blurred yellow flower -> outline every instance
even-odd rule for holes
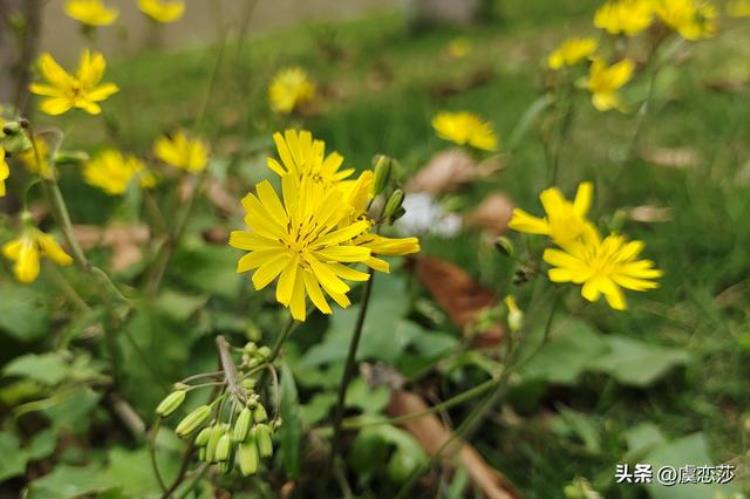
[[[712,37],[716,31],[716,20],[717,14],[715,6],[706,1],[698,0],[655,0],[655,11],[659,18],[665,25],[679,33],[682,38],[693,41]]]
[[[596,39],[592,37],[587,37],[583,38],[570,38],[566,40],[554,51],[548,57],[547,62],[548,68],[556,70],[565,66],[572,66],[591,56],[597,49],[598,43]]]
[[[465,112],[440,112],[432,119],[432,125],[440,138],[462,145],[468,144],[476,148],[488,151],[498,151],[498,138],[494,131],[492,124],[483,120],[473,113]]]
[[[106,62],[103,54],[85,49],[82,54],[78,68],[75,75],[68,74],[54,59],[49,53],[44,53],[40,58],[40,67],[43,77],[47,80],[47,84],[31,83],[30,88],[32,93],[46,97],[42,102],[40,107],[43,112],[50,115],[60,115],[73,108],[80,108],[91,114],[95,115],[101,113],[101,108],[97,103],[105,100],[113,94],[119,91],[117,85],[110,83],[100,84],[106,67]]]
[[[142,12],[152,19],[160,23],[171,23],[177,21],[183,16],[185,9],[185,3],[181,0],[138,0],[139,7]]]
[[[142,161],[131,155],[126,156],[115,150],[106,150],[85,164],[83,172],[83,176],[86,183],[99,188],[109,195],[120,195],[125,193],[132,180],[136,179],[141,187],[148,188],[155,186],[155,178],[152,173],[148,171]]]
[[[5,152],[4,148],[0,144],[0,197],[6,196],[6,187],[5,182],[10,174],[10,170],[5,158]]]
[[[50,149],[46,140],[41,135],[35,135],[33,139],[33,146],[19,154],[18,157],[26,169],[45,178],[51,178],[54,173],[54,170],[50,161]]]
[[[250,231],[232,231],[229,243],[234,248],[250,251],[238,261],[237,272],[242,273],[254,270],[252,281],[258,291],[277,278],[276,297],[278,302],[289,308],[294,319],[302,321],[306,319],[306,295],[310,298],[315,307],[325,314],[332,312],[324,294],[329,296],[342,307],[350,306],[350,302],[346,294],[351,288],[342,280],[365,281],[369,278],[368,274],[349,267],[347,263],[365,262],[370,258],[371,249],[351,244],[352,239],[367,231],[370,222],[362,220],[343,226],[339,224],[345,213],[340,207],[340,192],[336,189],[325,189],[306,178],[301,182],[291,175],[281,177],[283,204],[268,180],[256,185],[256,194],[249,194],[241,201],[246,212],[245,221]]]
[[[536,217],[519,208],[514,209],[509,225],[511,229],[521,232],[532,234],[547,235],[557,244],[562,246],[578,239],[595,229],[586,217],[591,205],[593,194],[593,185],[589,182],[584,182],[579,185],[573,203],[567,200],[558,188],[554,187],[544,190],[539,197],[546,214],[545,218]]]
[[[615,109],[622,111],[624,109],[617,91],[623,86],[631,80],[635,66],[632,60],[628,59],[624,59],[608,67],[602,59],[595,58],[591,66],[589,75],[583,84],[592,94],[592,102],[595,108],[600,111],[604,111]]]
[[[204,170],[207,164],[208,154],[208,145],[202,140],[190,137],[184,130],[179,130],[172,135],[158,138],[154,145],[154,153],[157,158],[167,164],[191,172],[198,172]]]
[[[622,310],[627,308],[624,294],[621,288],[637,291],[644,291],[658,287],[658,283],[652,281],[663,275],[662,271],[654,268],[654,261],[637,259],[644,247],[644,243],[640,241],[628,241],[621,235],[612,234],[603,239],[594,230],[581,240],[566,245],[563,250],[557,249],[546,249],[542,258],[553,267],[548,273],[551,281],[560,283],[571,282],[582,286],[581,293],[583,297],[592,302],[596,302],[602,294],[613,309]]]
[[[313,100],[316,92],[315,86],[309,79],[307,73],[301,68],[297,67],[293,67],[279,71],[274,77],[269,87],[269,99],[272,110],[282,114],[289,114],[303,104]]]
[[[72,259],[60,246],[51,235],[44,233],[35,227],[26,227],[18,238],[6,243],[2,249],[5,257],[15,262],[14,273],[18,282],[29,283],[35,281],[39,274],[40,268],[40,258],[44,256],[60,266],[66,266],[72,264]]]
[[[454,59],[460,59],[465,57],[470,54],[473,49],[473,46],[470,40],[464,37],[457,37],[449,41],[447,48],[447,52],[448,56]]]
[[[355,171],[351,169],[340,170],[344,159],[337,151],[326,155],[324,141],[313,138],[311,131],[288,129],[283,134],[276,132],[273,137],[281,163],[272,157],[267,157],[267,164],[269,168],[280,176],[292,175],[301,180],[306,177],[326,186],[330,186],[350,176]]]
[[[120,12],[115,8],[107,7],[101,0],[69,0],[65,6],[65,11],[68,16],[77,21],[85,25],[97,27],[111,25],[117,18]]]
[[[740,18],[743,17],[750,17],[750,0],[731,0],[727,3],[726,8],[727,14],[732,17]]]
[[[608,0],[595,12],[594,23],[595,27],[602,29],[611,34],[624,34],[628,36],[633,36],[647,29],[652,24],[654,9],[653,0]]]

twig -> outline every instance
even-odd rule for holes
[[[227,383],[228,391],[238,400],[242,402],[247,402],[247,393],[245,389],[239,381],[237,369],[230,352],[231,346],[223,335],[218,335],[215,341],[218,349],[221,366]]]

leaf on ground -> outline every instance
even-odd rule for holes
[[[512,216],[513,209],[513,205],[509,198],[503,193],[491,193],[483,199],[483,200],[473,211],[466,215],[465,219],[468,225],[472,225],[480,228],[492,235],[498,236],[507,230],[507,226]]]
[[[299,476],[300,468],[300,446],[302,438],[302,431],[297,390],[292,371],[285,362],[281,368],[280,391],[281,389],[280,413],[283,423],[278,432],[281,443],[282,460],[287,474],[291,479]]]
[[[419,257],[416,261],[416,271],[419,279],[446,313],[453,324],[462,329],[472,324],[481,312],[497,303],[495,295],[489,290],[484,288],[478,283],[466,272],[455,264],[433,257]],[[489,330],[482,332],[474,342],[483,346],[497,344],[502,337],[503,331],[500,324],[494,324]]]
[[[409,181],[406,186],[407,190],[411,192],[427,192],[435,195],[454,191],[462,186],[475,180],[479,177],[479,170],[477,162],[467,153],[459,149],[453,149],[438,153],[430,160],[428,164],[416,173]]]

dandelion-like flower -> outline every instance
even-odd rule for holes
[[[180,19],[183,15],[185,11],[185,3],[180,0],[138,0],[139,9],[150,18],[159,23],[171,23]]]
[[[117,85],[110,83],[100,84],[106,67],[106,60],[102,54],[85,49],[82,54],[76,74],[72,75],[67,73],[54,59],[49,53],[42,54],[39,61],[42,74],[46,80],[46,84],[34,83],[30,84],[30,92],[45,97],[40,107],[43,112],[50,115],[60,115],[73,108],[79,108],[94,116],[102,112],[99,103],[120,90]]]
[[[130,183],[135,179],[142,188],[149,188],[155,186],[156,180],[152,173],[148,171],[143,162],[134,156],[130,155],[124,155],[120,152],[115,150],[106,150],[85,164],[83,174],[85,182],[102,190],[109,195],[121,195],[125,193]]]
[[[712,37],[716,31],[716,20],[717,14],[715,6],[708,2],[701,0],[655,0],[655,11],[659,18],[665,25],[674,30],[683,38],[690,41],[695,41]]]
[[[596,11],[594,19],[594,24],[597,28],[602,29],[613,35],[624,34],[627,36],[633,36],[645,30],[652,24],[654,15],[654,0],[610,0],[605,3]]]
[[[100,0],[69,0],[65,6],[65,12],[71,18],[87,26],[97,27],[108,26],[115,22],[119,14],[118,9],[109,7]]]
[[[567,245],[562,249],[546,249],[542,258],[553,267],[548,273],[550,280],[557,283],[571,282],[582,286],[581,295],[591,302],[596,302],[603,294],[608,304],[614,309],[623,310],[627,308],[625,297],[621,288],[637,291],[645,291],[659,287],[655,280],[663,275],[662,271],[654,267],[654,262],[638,258],[644,247],[644,243],[640,241],[627,241],[622,235],[612,234],[602,240],[595,230],[582,239]]]
[[[350,302],[346,294],[351,288],[343,281],[367,281],[368,274],[349,267],[348,263],[366,262],[371,257],[371,249],[350,243],[354,239],[367,231],[371,223],[363,220],[344,225],[340,224],[346,213],[340,209],[340,192],[336,189],[325,189],[307,179],[300,182],[290,174],[282,177],[282,203],[269,181],[264,181],[256,186],[256,194],[250,193],[241,201],[246,212],[245,222],[251,230],[231,232],[229,245],[249,252],[238,261],[237,272],[242,273],[255,270],[251,279],[256,289],[261,290],[277,278],[276,300],[289,309],[296,320],[304,321],[306,317],[306,296],[322,313],[331,314],[332,310],[326,299],[326,294],[342,307],[350,306]]]
[[[274,77],[269,87],[268,91],[270,104],[273,111],[282,114],[288,114],[298,109],[300,105],[310,102],[315,98],[316,91],[315,86],[310,80],[307,74],[302,68],[296,67],[280,70]]]
[[[491,123],[484,121],[475,114],[467,112],[441,112],[434,117],[432,121],[432,125],[439,137],[460,145],[470,145],[478,149],[489,151],[497,151],[499,141]]]
[[[573,66],[594,54],[597,48],[598,44],[596,39],[592,37],[586,37],[582,38],[571,38],[566,40],[554,51],[548,56],[547,63],[549,68],[555,70],[560,69],[565,66]]]
[[[559,189],[555,187],[544,190],[539,196],[546,214],[545,218],[536,217],[519,208],[515,208],[509,224],[510,228],[519,232],[549,236],[557,244],[563,246],[582,237],[595,229],[586,217],[591,205],[593,194],[593,185],[589,182],[584,182],[579,185],[573,202],[567,201]]]
[[[201,139],[190,137],[184,130],[179,130],[170,136],[166,136],[158,138],[154,145],[154,153],[157,158],[165,163],[180,169],[190,172],[199,172],[206,168],[209,149],[207,144]]]
[[[595,108],[600,111],[607,111],[613,109],[623,111],[624,108],[619,95],[617,91],[631,80],[635,66],[632,60],[628,59],[624,59],[610,66],[602,59],[596,58],[592,63],[588,77],[583,84],[592,93],[592,102]]]
[[[325,144],[322,140],[314,139],[310,131],[289,129],[282,134],[278,132],[274,133],[273,137],[280,160],[270,157],[266,160],[268,167],[279,176],[291,175],[300,180],[306,177],[317,183],[321,183],[328,187],[351,176],[354,171],[353,169],[340,169],[344,159],[339,153],[335,152],[325,155]]]
[[[61,267],[72,264],[72,259],[61,247],[51,235],[45,233],[33,226],[29,226],[24,228],[20,236],[4,245],[2,250],[5,257],[15,262],[13,270],[16,278],[19,282],[27,284],[35,281],[40,271],[40,260],[42,255]],[[28,220],[31,215],[25,215]]]
[[[19,154],[18,157],[25,168],[31,172],[46,178],[52,178],[54,171],[50,158],[50,148],[48,143],[41,135],[35,135],[32,139],[33,146]]]
[[[0,144],[0,197],[6,196],[6,187],[5,182],[10,174],[10,170],[5,158],[5,152],[4,148]]]

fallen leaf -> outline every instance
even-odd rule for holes
[[[475,180],[479,177],[479,169],[475,160],[467,153],[458,149],[452,149],[438,153],[432,158],[429,163],[418,172],[406,185],[407,190],[413,192],[427,192],[434,195],[454,191],[460,187]]]
[[[484,288],[461,268],[449,262],[433,257],[424,256],[416,258],[416,270],[418,278],[429,291],[440,306],[447,314],[452,323],[467,332],[468,326],[472,325],[481,312],[497,303],[497,299],[491,291]],[[504,334],[501,324],[495,323],[487,330],[481,332],[473,341],[478,346],[492,346],[498,344]]]
[[[470,225],[479,227],[493,235],[497,236],[505,232],[508,224],[512,216],[513,205],[509,198],[503,193],[491,193],[470,213],[465,216],[465,221]]]
[[[104,228],[90,225],[78,225],[73,227],[75,235],[83,250],[102,246],[111,249],[110,266],[115,271],[121,271],[139,261],[142,257],[142,249],[150,237],[150,232],[148,227],[144,225],[113,225]]]
[[[454,437],[452,431],[444,426],[435,414],[430,413],[417,418],[406,420],[400,424],[405,430],[411,433],[429,455],[436,456],[442,448],[443,465],[450,468],[454,463],[452,457],[456,455],[460,456],[460,462],[475,484],[488,499],[513,499],[521,497],[506,477],[490,466],[473,447],[462,440]],[[408,391],[397,390],[392,392],[387,411],[390,417],[400,417],[412,414],[423,413],[431,407],[418,395]],[[452,444],[443,449],[444,444],[453,438]]]

